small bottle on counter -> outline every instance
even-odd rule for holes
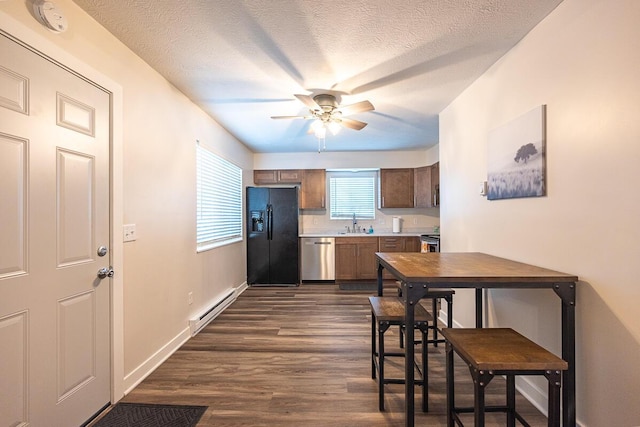
[[[374,230],[371,224],[368,231],[369,234],[373,234],[374,232]]]

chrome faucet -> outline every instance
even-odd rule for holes
[[[352,225],[353,226],[352,228],[353,232],[356,232],[357,230],[357,222],[356,215],[354,212],[353,216]]]

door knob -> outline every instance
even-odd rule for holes
[[[103,279],[107,277],[113,277],[114,273],[114,271],[112,267],[104,267],[100,269],[99,268],[97,275],[97,276],[99,279]]]

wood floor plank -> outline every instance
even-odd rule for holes
[[[404,426],[404,385],[385,385],[385,412],[378,412],[378,385],[371,377],[371,315],[368,299],[372,292],[340,290],[336,285],[303,285],[296,287],[253,287],[248,289],[229,307],[200,333],[185,344],[121,401],[128,402],[204,405],[209,407],[197,426],[314,426],[341,427]],[[444,348],[442,344],[437,348],[429,346],[430,413],[420,413],[420,389],[416,387],[416,426],[443,426],[446,422]],[[471,405],[473,398],[472,385],[468,369],[461,363],[457,363],[456,398],[459,403]],[[532,426],[546,426],[546,418],[519,394],[516,403]],[[503,403],[504,399],[504,381],[496,377],[487,388],[487,402]],[[394,358],[385,365],[388,375],[404,376],[404,358]],[[487,414],[487,426],[504,426],[507,420],[503,414]],[[392,328],[385,334],[387,346],[397,348],[398,332]],[[469,426],[473,424],[472,418],[467,418]]]

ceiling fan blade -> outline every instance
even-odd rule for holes
[[[371,102],[367,101],[363,101],[352,104],[338,107],[337,109],[342,112],[342,115],[345,116],[357,113],[363,112],[370,111],[375,109]]]
[[[272,119],[309,119],[314,118],[311,116],[271,116]]]
[[[367,123],[360,121],[352,119],[342,118],[341,120],[341,124],[346,127],[352,129],[356,130],[360,130],[364,128],[367,124]]]
[[[299,99],[302,103],[310,109],[313,110],[322,110],[322,108],[316,103],[312,97],[308,95],[296,94],[294,96]]]

